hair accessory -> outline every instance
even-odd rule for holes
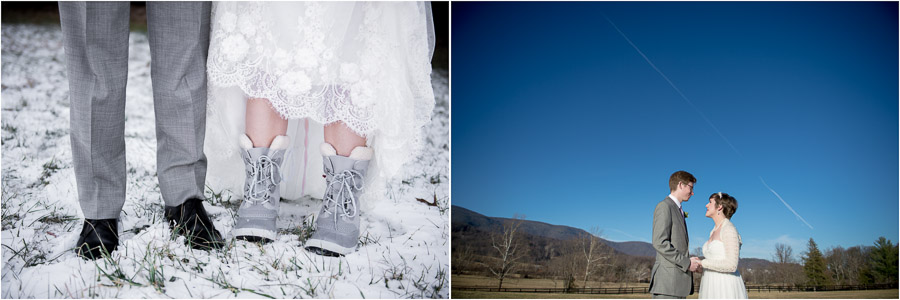
[[[723,197],[722,192],[718,192],[718,195],[721,200]]]

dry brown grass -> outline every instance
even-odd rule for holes
[[[564,284],[562,280],[541,279],[529,278],[505,278],[503,288],[563,288]],[[492,278],[474,275],[451,275],[451,286],[479,287],[497,287],[498,281],[496,278]],[[587,287],[592,288],[618,288],[622,287],[635,288],[641,288],[648,287],[648,283],[616,283],[606,282],[588,281]],[[578,287],[582,287],[582,281],[577,282]]]
[[[897,299],[900,295],[900,290],[896,289],[886,290],[852,291],[810,292],[761,292],[751,291],[748,296],[752,299]],[[451,298],[499,299],[521,299],[525,298],[554,299],[643,299],[650,298],[650,294],[616,294],[612,295],[594,294],[577,294],[525,293],[499,292],[464,291],[451,288]],[[504,282],[503,288],[562,288],[564,283],[560,280],[525,278],[506,278]],[[473,275],[451,275],[451,287],[497,287],[498,279]],[[594,287],[613,288],[626,287],[625,283],[595,282],[590,280],[588,287]],[[627,287],[647,287],[648,283],[628,283]],[[695,294],[686,298],[697,299],[699,295]]]
[[[632,294],[614,295],[580,294],[561,294],[539,293],[522,293],[500,292],[488,292],[462,291],[451,289],[451,298],[458,299],[537,299],[588,299],[592,298],[607,299],[637,299],[650,298],[648,294]]]
[[[900,294],[900,290],[896,289],[888,289],[884,290],[852,291],[809,292],[751,292],[749,295],[750,298],[770,299],[808,299],[812,298],[821,299],[897,299]]]
[[[750,299],[897,299],[900,295],[898,289],[890,289],[888,290],[849,291],[813,292],[761,292],[763,293],[751,292],[748,295]],[[560,294],[538,293],[518,293],[496,292],[484,292],[462,291],[451,289],[451,297],[462,299],[470,298],[481,299],[596,299],[646,299],[651,298],[649,294],[632,294],[610,295],[584,294]],[[697,293],[688,297],[688,299],[697,299]]]

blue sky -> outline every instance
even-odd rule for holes
[[[692,249],[706,241],[714,222],[703,216],[709,195],[722,190],[737,198],[740,207],[732,219],[743,237],[742,257],[770,258],[776,242],[791,245],[797,255],[803,251],[812,236],[823,250],[833,246],[871,245],[880,235],[898,243],[898,23],[896,2],[864,3],[671,3],[649,2],[611,3],[452,3],[452,8],[451,64],[452,76],[452,203],[489,216],[510,217],[518,212],[528,219],[582,228],[601,227],[605,238],[618,241],[650,241],[653,207],[669,193],[667,182],[672,172],[686,169],[698,178],[694,196],[685,206]],[[608,17],[684,95],[684,99],[604,17]],[[761,181],[762,177],[810,226],[799,219]]]

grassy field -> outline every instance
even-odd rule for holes
[[[503,288],[564,288],[564,283],[560,280],[525,278],[508,278],[504,280]],[[481,287],[497,287],[498,279],[473,275],[451,275],[452,286]],[[648,287],[649,283],[619,283],[605,282],[589,281],[586,287],[593,288],[618,288],[622,287],[633,288],[643,288]],[[578,287],[582,287],[582,281],[577,282]]]
[[[809,292],[757,292],[753,291],[748,294],[749,298],[764,299],[896,299],[900,294],[900,289],[888,289],[886,290],[853,291]],[[564,299],[585,299],[589,298],[610,299],[641,299],[650,298],[650,294],[621,294],[609,295],[587,294],[565,294],[496,292],[464,291],[451,288],[451,298],[506,299],[537,298]],[[564,283],[560,280],[525,278],[506,278],[503,285],[504,288],[562,288]],[[496,287],[498,283],[497,279],[472,275],[451,275],[451,287]],[[622,283],[596,282],[590,281],[587,286],[594,288],[647,287],[648,283]],[[688,297],[688,299],[695,299],[699,296],[695,294]],[[582,282],[578,282],[579,288]]]
[[[458,299],[466,299],[470,298],[481,299],[537,299],[541,298],[554,299],[587,299],[591,298],[608,299],[637,299],[650,298],[649,294],[633,294],[611,295],[570,294],[531,293],[484,292],[466,291],[461,291],[451,288],[451,298]]]
[[[749,298],[754,299],[894,299],[898,298],[898,289],[891,289],[887,290],[853,291],[813,292],[764,292],[760,293],[754,292],[749,293]],[[488,292],[460,291],[455,289],[451,289],[451,298],[504,299],[542,298],[555,299],[588,299],[592,298],[603,299],[645,299],[650,298],[650,294],[632,294],[610,295],[582,294],[559,294],[537,293],[522,293]],[[699,295],[695,294],[688,297],[688,299],[697,299]]]

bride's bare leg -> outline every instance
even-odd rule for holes
[[[268,99],[262,98],[251,98],[247,100],[245,132],[252,142],[254,147],[269,147],[276,136],[282,135],[286,135],[288,120],[282,118],[271,106]]]
[[[335,149],[338,155],[343,156],[349,156],[353,149],[358,146],[366,146],[366,138],[359,136],[342,121],[337,121],[324,126],[324,136],[325,142],[331,144]]]

